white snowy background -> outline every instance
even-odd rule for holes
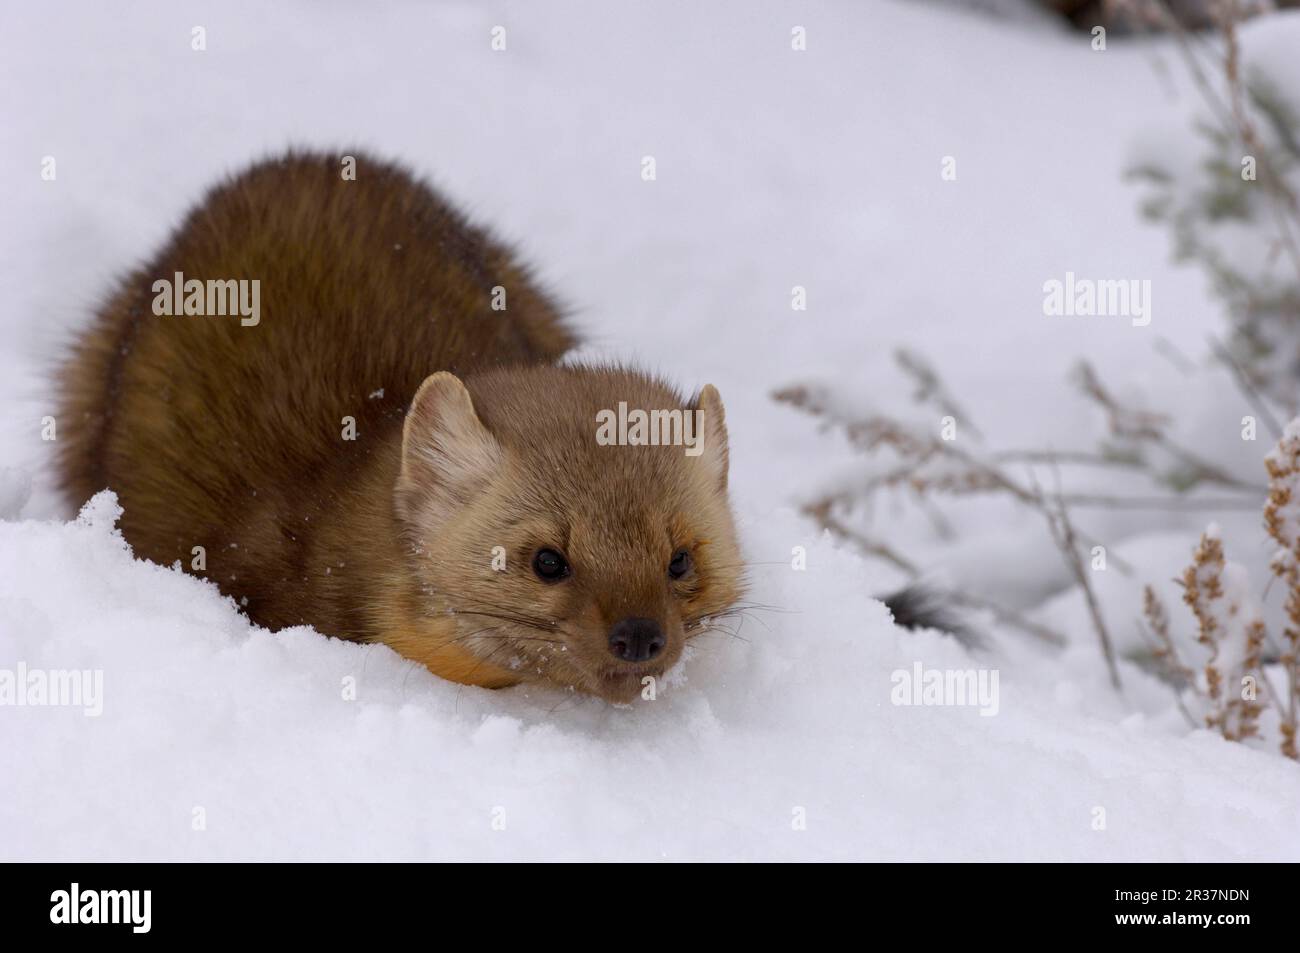
[[[949,577],[1036,611],[1071,635],[1068,648],[1052,651],[1000,630],[981,654],[940,633],[900,631],[874,596],[899,578],[822,536],[797,508],[853,461],[848,449],[769,397],[780,384],[817,377],[903,412],[911,396],[891,357],[899,344],[925,352],[984,429],[1009,446],[1090,446],[1103,424],[1064,384],[1069,365],[1087,356],[1126,397],[1174,413],[1205,454],[1237,472],[1259,477],[1268,441],[1242,446],[1243,401],[1206,366],[1206,336],[1222,324],[1201,273],[1171,264],[1168,235],[1139,221],[1137,192],[1121,175],[1152,137],[1186,135],[1195,100],[1166,45],[1112,41],[1106,53],[1042,16],[998,18],[925,2],[564,3],[42,3],[0,7],[0,668],[102,669],[104,714],[94,719],[73,708],[0,707],[0,859],[753,859],[1300,860],[1300,768],[1275,753],[1188,729],[1168,688],[1125,661],[1123,695],[1111,690],[1080,600],[1037,518],[991,502],[960,508],[948,542],[904,507],[875,514],[876,526]],[[150,255],[190,203],[216,178],[290,144],[359,147],[405,161],[517,245],[567,304],[596,354],[630,357],[691,387],[713,381],[728,405],[734,497],[759,610],[737,632],[700,639],[657,700],[622,709],[538,687],[494,692],[448,685],[384,648],[254,627],[207,582],[135,559],[114,529],[115,501],[102,495],[80,516],[54,493],[39,421],[55,409],[49,369],[118,273]],[[1191,627],[1168,580],[1186,564],[1203,517],[1088,513],[1089,527],[1140,571],[1098,580],[1118,640],[1133,643],[1142,582],[1160,585],[1181,628]],[[1043,316],[1042,285],[1065,274],[1152,280],[1153,322]],[[919,661],[932,668],[997,668],[1000,711],[892,706],[890,673]],[[1246,30],[1247,54],[1299,84],[1300,16],[1275,16]],[[1230,553],[1266,581],[1257,512],[1221,516]],[[808,288],[808,311],[790,310],[791,286]],[[1195,373],[1161,355],[1161,339],[1185,356]],[[507,27],[507,51],[490,50],[489,30]],[[790,50],[792,26],[807,28],[807,51]],[[656,157],[658,181],[640,179],[643,155]],[[957,158],[957,181],[940,179],[941,157]],[[207,50],[191,50],[192,26],[206,27]],[[807,571],[790,568],[794,546],[807,547]],[[57,180],[40,178],[45,155],[57,158]]]

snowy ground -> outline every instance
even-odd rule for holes
[[[1127,396],[1181,411],[1235,470],[1252,473],[1268,446],[1243,450],[1236,436],[1244,409],[1228,388],[1210,395],[1154,347],[1163,337],[1197,364],[1220,320],[1199,273],[1170,265],[1167,235],[1141,224],[1122,170],[1153,125],[1182,122],[1190,105],[1173,58],[1119,42],[1097,55],[1080,36],[920,3],[399,5],[218,4],[7,6],[0,16],[0,329],[0,668],[102,670],[102,715],[67,707],[0,707],[0,856],[5,859],[318,858],[1300,859],[1300,773],[1293,762],[1187,729],[1165,687],[1126,664],[1124,698],[1111,693],[1077,597],[1036,523],[991,505],[957,513],[959,542],[942,543],[901,510],[897,521],[933,565],[1030,607],[1057,593],[1046,614],[1077,638],[1063,652],[1046,652],[1004,632],[980,655],[937,633],[903,633],[873,597],[896,578],[818,535],[796,506],[851,462],[847,450],[768,397],[781,384],[814,376],[855,388],[884,408],[908,404],[891,352],[900,343],[924,349],[979,421],[1009,445],[1088,445],[1099,423],[1063,384],[1075,358],[1089,356]],[[103,495],[78,520],[52,492],[39,420],[53,410],[47,367],[117,272],[149,253],[200,189],[222,173],[290,143],[361,145],[406,160],[516,242],[573,309],[595,352],[632,357],[691,386],[712,380],[727,402],[735,499],[760,611],[738,633],[699,641],[658,701],[623,709],[536,689],[492,693],[444,684],[385,649],[253,628],[205,582],[134,559],[113,529],[115,501]],[[1200,524],[1196,516],[1147,521],[1097,513],[1088,524],[1143,569],[1139,579],[1108,582],[1108,609],[1130,629],[1141,581],[1163,582],[1183,567]],[[1042,283],[1065,273],[1151,279],[1153,322],[1043,316]],[[892,705],[892,672],[925,668],[998,670],[998,710]],[[1252,52],[1275,57],[1300,41],[1300,17],[1278,17],[1247,35]],[[1238,559],[1263,564],[1255,513],[1225,525]],[[808,288],[808,311],[790,311],[791,286]],[[492,25],[507,26],[508,50],[489,50]],[[790,51],[791,26],[807,27],[808,50]],[[643,155],[656,156],[658,181],[640,180]],[[207,50],[190,50],[192,26],[206,27]],[[957,158],[957,181],[940,179],[942,157]],[[57,158],[56,182],[39,177],[45,155]],[[807,547],[807,570],[790,569],[795,546]]]

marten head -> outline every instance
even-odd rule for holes
[[[677,661],[687,640],[713,616],[731,606],[740,594],[741,563],[727,496],[728,449],[723,406],[715,388],[707,386],[689,402],[659,380],[619,368],[546,367],[482,373],[463,382],[448,372],[432,374],[419,389],[406,418],[394,506],[411,545],[411,566],[430,613],[455,619],[455,640],[491,671],[507,670],[520,680],[544,680],[616,701],[631,700],[641,691],[646,676],[658,676]]]

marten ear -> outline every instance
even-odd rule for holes
[[[425,522],[447,516],[470,500],[501,465],[502,448],[479,419],[465,385],[452,373],[438,371],[427,378],[416,393],[404,422],[400,473],[394,490],[397,514],[410,522]]]
[[[700,458],[721,490],[725,490],[727,486],[729,461],[728,440],[725,422],[725,410],[718,391],[712,384],[706,384],[695,399],[692,409],[701,412],[697,420],[703,436],[703,446]]]

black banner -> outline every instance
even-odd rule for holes
[[[534,865],[456,865],[434,865],[53,864],[10,866],[0,905],[6,938],[148,941],[243,939],[284,932],[298,939],[346,940],[408,936],[415,927],[436,944],[482,923],[497,938],[501,925],[564,923],[595,936],[634,923],[663,929],[672,920],[675,897],[690,907],[677,914],[694,918],[712,904],[731,929],[762,931],[784,921],[794,928],[806,919],[821,926],[848,920],[856,931],[880,929],[882,938],[903,930],[926,942],[948,938],[1139,936],[1147,940],[1181,942],[1195,935],[1229,943],[1295,936],[1293,869],[1278,865],[864,865],[828,865],[820,871],[752,865],[705,871],[682,865],[598,872],[576,864],[541,873]]]

